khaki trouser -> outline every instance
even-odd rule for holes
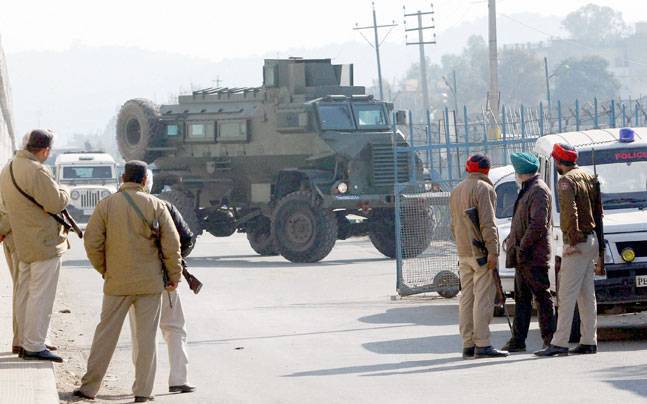
[[[14,347],[21,346],[22,341],[21,328],[17,319],[17,311],[19,307],[25,307],[25,301],[18,301],[17,298],[18,275],[19,269],[18,261],[14,251],[11,251],[6,242],[3,244],[4,252],[11,277],[13,290],[12,307],[12,325],[13,333],[12,346]],[[23,292],[22,297],[27,297]]]
[[[133,339],[138,353],[135,368],[135,381],[132,388],[134,396],[150,397],[153,389],[156,367],[156,335],[160,317],[160,293],[156,294],[123,296],[104,295],[100,321],[96,329],[93,340],[86,373],[83,377],[80,389],[84,394],[94,397],[98,392],[117,344],[124,320],[132,305],[136,323]]]
[[[463,342],[463,347],[467,348],[475,346],[480,347],[491,346],[489,324],[493,317],[496,289],[493,272],[485,266],[479,266],[475,258],[471,257],[459,257],[459,270],[461,285],[461,294],[459,306],[459,327]]]
[[[170,302],[166,291],[162,295],[161,316],[159,326],[166,343],[168,351],[170,372],[168,381],[170,386],[178,386],[188,384],[188,356],[186,350],[186,339],[187,335],[184,315],[179,294],[177,290],[170,293]],[[129,316],[131,331],[131,335],[134,335],[135,323],[136,323],[133,308],[130,308]],[[137,345],[133,343],[133,363],[136,363],[138,354]]]
[[[595,266],[598,256],[598,244],[597,237],[593,234],[588,236],[586,242],[577,244],[578,254],[563,256],[559,275],[558,305],[559,303],[557,328],[551,344],[561,347],[567,347],[571,329],[575,305],[577,303],[581,321],[581,335],[580,344],[597,345],[597,339],[596,333],[597,325],[596,298],[595,294],[594,277]]]
[[[24,350],[31,352],[39,352],[46,349],[45,344],[53,307],[61,265],[61,257],[55,257],[47,260],[30,263],[18,262],[18,281],[16,285],[16,318],[22,341],[21,345]]]

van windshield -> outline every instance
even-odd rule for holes
[[[647,146],[618,149],[612,149],[581,152],[577,162],[583,169],[592,174],[594,173],[594,163],[600,182],[604,209],[616,209],[641,208],[647,207]]]
[[[113,171],[112,166],[62,166],[61,181],[74,181],[76,182],[82,180],[107,180],[115,178]]]

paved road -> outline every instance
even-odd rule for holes
[[[167,395],[168,366],[165,345],[160,341],[156,403],[239,403],[452,402],[640,402],[647,398],[647,329],[641,327],[647,316],[631,315],[601,319],[601,333],[605,339],[623,339],[600,343],[601,353],[595,356],[539,359],[529,354],[518,354],[505,359],[462,361],[457,354],[461,344],[457,331],[457,301],[431,297],[391,300],[394,289],[394,262],[381,257],[365,239],[342,241],[325,261],[312,265],[294,265],[279,257],[264,258],[255,256],[242,235],[224,239],[202,236],[190,260],[191,267],[206,285],[201,294],[195,297],[183,284],[181,291],[189,327],[190,379],[199,387],[195,394]],[[54,336],[68,362],[56,369],[61,401],[68,401],[70,392],[82,373],[99,313],[101,297],[101,279],[89,266],[79,241],[73,239],[73,249],[65,256],[53,326]],[[131,402],[132,366],[130,362],[130,339],[126,326],[99,398],[114,403]],[[495,345],[500,346],[508,339],[509,332],[504,319],[495,319],[492,329]],[[541,348],[538,331],[535,324],[528,341],[530,350]]]

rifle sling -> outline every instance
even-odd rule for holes
[[[148,221],[139,207],[128,193],[124,191],[122,191],[122,193],[125,198],[130,205],[135,211],[137,214],[147,226],[148,227],[154,232],[154,228],[152,224],[153,223],[148,222]]]
[[[13,184],[20,194],[30,201],[35,205],[57,221],[61,225],[62,225],[67,232],[73,227],[67,223],[64,219],[59,216],[46,210],[43,205],[38,202],[30,195],[21,189],[16,180],[14,174],[13,170],[12,161],[9,165],[10,174]]]

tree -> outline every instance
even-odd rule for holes
[[[598,44],[610,41],[621,37],[629,32],[629,28],[623,19],[622,13],[606,6],[600,6],[593,4],[588,4],[568,14],[562,22],[563,27],[567,30],[572,38],[583,41]]]
[[[505,49],[499,53],[499,80],[501,96],[501,102],[507,105],[512,105],[516,106],[520,104],[528,106],[535,106],[543,97],[545,89],[545,85],[542,61],[534,54],[522,49]]]
[[[596,56],[592,56],[579,59],[572,58],[564,60],[555,70],[554,91],[555,99],[568,103],[572,102],[576,99],[583,101],[589,101],[596,97],[603,100],[614,98],[618,93],[620,87],[620,83],[608,69],[609,63],[603,58]]]

